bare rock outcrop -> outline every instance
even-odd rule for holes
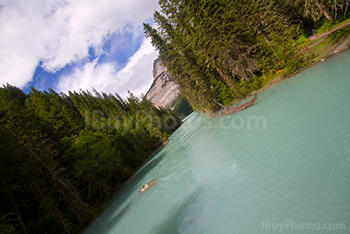
[[[157,107],[164,107],[162,108],[168,107],[174,103],[179,94],[179,89],[177,84],[173,80],[169,73],[167,71],[166,67],[164,67],[159,59],[155,59],[153,66],[153,76],[154,80],[149,90],[146,94],[145,97],[153,103]]]

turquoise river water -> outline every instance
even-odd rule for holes
[[[192,234],[226,234],[239,233],[243,234],[276,233],[350,233],[350,53],[346,52],[331,58],[294,77],[272,86],[260,93],[256,103],[250,108],[230,116],[213,119],[208,118],[205,114],[193,113],[171,137],[168,143],[156,152],[152,158],[132,177],[110,202],[110,207],[86,229],[84,233],[157,234],[187,233]],[[144,184],[158,177],[158,183],[142,194],[137,193]]]

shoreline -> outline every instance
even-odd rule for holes
[[[233,109],[237,108],[236,104],[245,100],[249,99],[250,97],[258,95],[259,93],[273,85],[278,83],[284,80],[292,78],[297,75],[318,64],[325,61],[327,59],[350,50],[350,35],[343,40],[337,43],[334,43],[326,46],[321,53],[317,54],[315,52],[316,56],[314,61],[311,60],[308,65],[295,71],[291,74],[287,75],[282,74],[275,77],[267,83],[260,88],[249,93],[246,97],[239,99],[235,100],[232,104],[213,113],[207,113],[210,118],[218,118],[236,113],[247,108],[245,108],[237,111],[233,111]],[[340,29],[350,26],[350,22],[347,22],[343,25],[338,27],[327,32],[320,34],[324,36],[319,37],[320,40],[310,45],[305,47],[306,52],[304,56],[308,56],[307,52],[308,53],[313,53],[313,49],[318,45],[327,43],[327,40],[332,33],[336,32]],[[308,40],[311,38],[314,42],[314,36],[312,36],[307,39]],[[251,101],[247,101],[239,105],[240,106]]]
[[[347,38],[341,42],[337,43],[332,46],[328,47],[329,51],[318,56],[320,57],[316,59],[316,60],[312,62],[307,66],[296,71],[289,75],[283,76],[283,75],[275,77],[275,78],[270,81],[265,85],[259,89],[249,94],[248,97],[259,93],[272,85],[284,80],[292,78],[297,75],[318,64],[323,62],[327,59],[342,53],[350,50],[350,45],[347,44],[350,43],[350,37],[349,37]],[[331,47],[336,47],[332,49]]]

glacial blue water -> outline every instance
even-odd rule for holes
[[[110,207],[92,224],[86,229],[84,233],[159,234],[186,233],[195,234],[227,234],[238,233],[242,234],[277,233],[350,233],[350,53],[346,52],[328,59],[298,75],[274,85],[260,93],[254,106],[236,114],[211,120],[206,114],[193,113],[170,138],[169,142],[156,153],[125,185],[110,202]],[[142,194],[137,193],[144,184],[158,177],[158,183]]]

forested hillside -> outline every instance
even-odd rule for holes
[[[181,122],[176,114],[168,110],[159,110],[153,107],[147,99],[139,100],[132,95],[125,101],[117,95],[84,92],[64,94],[58,94],[51,90],[47,92],[40,92],[32,88],[31,92],[27,95],[15,87],[8,85],[0,89],[0,174],[0,233],[76,233],[80,231],[99,214],[110,197],[132,174],[135,169],[143,163],[153,150],[157,149],[178,126]]]
[[[301,36],[310,35],[313,28],[322,22],[346,19],[350,0],[287,0],[283,1],[271,0],[256,0],[252,1],[240,0],[218,0],[214,1],[200,0],[159,0],[161,11],[153,13],[156,27],[152,28],[149,24],[144,24],[145,34],[152,39],[152,44],[159,52],[160,58],[180,88],[181,93],[185,96],[196,110],[212,112],[230,104],[238,98],[244,97],[252,91],[261,87],[282,70],[289,74],[306,66],[313,58],[303,56],[302,43],[306,40],[297,40]]]

